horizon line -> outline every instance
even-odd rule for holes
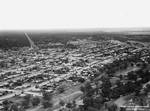
[[[112,32],[147,32],[149,31],[150,33],[150,27],[113,27],[109,28],[105,27],[103,28],[59,28],[55,29],[57,28],[51,29],[8,29],[0,30],[0,32],[39,32],[37,31],[44,32],[53,32],[51,33],[55,32],[53,33],[58,32],[65,32],[63,33],[68,32],[109,32],[107,33]]]

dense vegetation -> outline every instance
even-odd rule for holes
[[[93,32],[75,33],[49,33],[45,32],[41,33],[35,32],[33,33],[29,33],[29,34],[31,38],[37,45],[42,44],[48,44],[49,42],[56,43],[54,42],[59,42],[65,45],[69,40],[84,39],[90,37],[90,39],[94,40],[98,40],[102,39],[103,40],[110,39],[114,39],[122,41],[132,40],[137,41],[146,42],[150,42],[150,35],[143,34],[139,35],[133,34],[135,35],[120,33],[111,33],[97,32]],[[29,46],[29,43],[23,32],[0,32],[0,48],[7,49],[15,47],[18,47]]]

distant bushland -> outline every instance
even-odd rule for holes
[[[52,43],[60,42],[61,43],[65,45],[68,41],[73,40],[89,38],[92,40],[98,41],[99,40],[106,40],[113,39],[121,41],[124,41],[122,42],[129,40],[145,42],[150,42],[150,35],[148,34],[137,34],[119,33],[115,33],[97,32],[78,32],[68,32],[60,33],[40,32],[29,32],[28,34],[33,41],[34,41],[36,45],[45,44],[45,45],[51,42]],[[19,47],[30,46],[29,42],[25,36],[23,32],[0,32],[0,48],[7,49],[9,49],[15,47]]]

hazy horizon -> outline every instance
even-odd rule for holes
[[[98,32],[111,33],[115,32],[113,33],[125,33],[123,32],[128,33],[134,33],[132,34],[136,33],[134,34],[139,33],[150,33],[150,27],[145,27],[143,28],[137,27],[133,28],[79,28],[63,29],[64,28],[56,29],[51,29],[47,30],[49,29],[43,30],[45,29],[40,30],[34,29],[36,30],[25,30],[27,29],[23,30],[0,30],[0,33],[4,32],[8,33],[6,32],[13,32],[13,33],[17,32],[20,33],[18,32],[25,33],[23,32],[32,33],[83,33],[81,32],[86,33],[92,33],[96,32],[94,33]]]

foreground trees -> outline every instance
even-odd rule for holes
[[[14,104],[11,105],[9,109],[9,111],[20,111],[18,105],[14,103]]]
[[[3,111],[25,111],[24,107],[21,105],[20,104],[11,102],[12,101],[5,100],[4,102],[3,100],[3,104],[2,102],[4,109]]]
[[[40,101],[39,97],[33,97],[31,101],[32,105],[35,106],[39,105]]]
[[[92,81],[88,82],[83,86],[80,89],[83,93],[84,94],[83,99],[83,107],[84,111],[88,111],[89,107],[92,108],[101,109],[104,104],[105,103],[116,99],[120,97],[120,96],[124,96],[129,94],[134,93],[136,97],[140,96],[141,91],[143,88],[143,84],[147,83],[150,79],[150,77],[149,64],[145,64],[138,68],[140,69],[127,73],[127,75],[119,76],[119,80],[115,82],[113,81],[111,81],[113,76],[114,70],[118,70],[117,68],[113,68],[119,65],[119,70],[126,69],[127,65],[127,62],[123,61],[122,63],[116,62],[115,62],[112,64],[107,65],[103,68],[105,75],[101,76],[101,78],[97,79],[92,79]],[[112,104],[107,107],[107,110],[110,111],[116,111],[117,107],[115,104]],[[146,96],[150,90],[150,85],[146,85],[146,87],[144,88],[144,92]],[[135,61],[131,61],[135,64],[137,62]],[[99,85],[99,81],[103,82]],[[125,65],[123,65],[123,62],[125,62]],[[140,103],[144,104],[141,102],[140,102]],[[142,101],[144,100],[139,100]],[[113,83],[113,87],[112,85]]]
[[[110,87],[111,89],[111,84],[109,78],[106,78],[106,77],[102,79],[102,95],[107,98],[110,99],[110,94],[111,91]]]
[[[81,88],[80,90],[84,93],[83,96],[83,105],[84,103],[83,107],[85,111],[91,110],[92,109],[93,110],[100,109],[102,106],[105,100],[104,99],[102,95],[96,93],[97,91],[98,90],[94,90],[96,89],[92,87],[90,82],[86,82]]]
[[[2,102],[3,108],[4,106],[4,111],[8,111],[10,105],[10,101],[6,100]]]
[[[23,103],[22,101],[22,105],[25,109],[29,108],[30,103],[31,99],[31,95],[26,95],[24,98]]]
[[[43,91],[43,99],[42,104],[44,108],[49,108],[53,106],[52,101],[52,94],[49,92]]]
[[[7,100],[3,101],[2,106],[3,104],[4,110],[5,111],[25,111],[25,109],[26,109],[37,106],[41,103],[40,102],[42,103],[43,107],[46,108],[52,108],[53,104],[52,103],[52,93],[44,91],[43,92],[42,102],[41,102],[41,98],[40,98],[36,96],[36,97],[29,95],[24,96],[22,102],[18,103],[12,102]]]

